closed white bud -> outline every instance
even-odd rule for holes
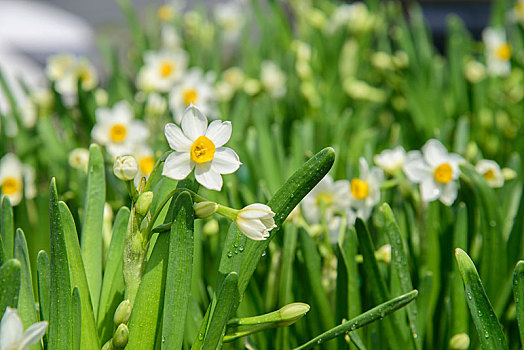
[[[238,213],[235,221],[239,229],[249,238],[255,240],[265,240],[270,236],[269,231],[276,227],[274,219],[274,213],[269,206],[258,203],[254,203],[238,211]]]
[[[196,217],[199,218],[206,218],[212,215],[216,212],[218,208],[218,204],[214,202],[208,201],[203,201],[205,202],[200,202],[195,204],[194,207],[194,212]]]
[[[113,170],[116,177],[124,181],[128,181],[133,180],[136,175],[138,171],[138,165],[136,159],[132,156],[123,156],[121,157],[117,157],[114,163]]]

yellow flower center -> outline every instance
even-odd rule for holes
[[[159,19],[164,22],[168,22],[171,21],[174,15],[174,10],[171,6],[167,5],[163,5],[158,9],[158,13],[157,14]]]
[[[488,170],[483,174],[484,178],[488,181],[493,180],[495,177],[495,172],[491,169]]]
[[[351,181],[351,192],[354,198],[358,200],[361,200],[367,197],[369,193],[369,187],[367,183],[364,181],[356,178]]]
[[[191,148],[190,155],[191,153],[191,159],[195,162],[200,164],[211,161],[213,159],[215,151],[215,145],[210,139],[205,136],[200,136],[193,144]]]
[[[155,164],[155,159],[151,156],[147,156],[140,158],[138,166],[141,173],[145,175],[150,175],[153,169]]]
[[[334,200],[332,195],[328,193],[321,193],[317,195],[316,200],[316,204],[319,206],[325,205],[327,206],[332,204]]]
[[[184,90],[183,95],[183,99],[186,105],[190,105],[192,103],[194,104],[196,101],[198,97],[198,94],[196,90],[191,88]]]
[[[441,163],[434,171],[434,179],[438,182],[443,183],[447,183],[451,181],[453,172],[452,169],[451,165],[447,163]]]
[[[511,56],[512,51],[510,46],[508,43],[504,43],[497,48],[496,53],[497,58],[501,60],[508,60],[512,57]]]
[[[168,77],[174,72],[175,68],[173,62],[169,61],[164,61],[160,64],[159,69],[159,73],[162,78],[166,78]]]
[[[119,143],[123,142],[126,138],[127,134],[127,129],[125,125],[117,123],[113,125],[110,129],[110,138],[112,142]]]
[[[19,192],[21,190],[22,186],[21,181],[20,182],[17,178],[11,177],[5,177],[1,184],[1,191],[6,195],[12,195]]]

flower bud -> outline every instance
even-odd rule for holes
[[[131,315],[132,307],[130,301],[127,299],[121,302],[117,308],[114,315],[114,321],[115,325],[118,325],[122,323],[126,325]]]
[[[310,305],[303,303],[297,302],[286,305],[279,310],[282,320],[281,326],[286,326],[296,322],[306,314],[310,309]]]
[[[150,207],[153,199],[153,192],[149,191],[142,193],[138,198],[137,202],[136,203],[135,209],[137,213],[143,216],[146,215],[146,214]]]
[[[239,229],[249,238],[255,240],[265,240],[270,236],[269,231],[276,227],[274,219],[274,213],[269,206],[258,203],[254,203],[238,211],[235,222]]]
[[[464,333],[460,333],[455,335],[451,338],[449,343],[450,349],[457,350],[465,350],[469,348],[470,343],[470,339],[468,335]]]
[[[505,167],[505,168],[502,169],[502,174],[505,180],[512,180],[516,178],[517,176],[517,175],[516,171],[510,168]]]
[[[112,339],[109,340],[103,345],[102,350],[113,350],[113,346]]]
[[[208,201],[203,201],[205,202],[200,202],[195,204],[194,207],[195,216],[198,218],[206,218],[212,215],[216,212],[218,208],[218,204],[214,202]]]
[[[114,163],[113,170],[116,177],[124,181],[128,181],[133,180],[136,175],[138,171],[138,165],[136,159],[132,156],[124,156],[122,157],[117,157]]]
[[[129,336],[129,331],[127,325],[121,323],[116,330],[113,336],[113,346],[116,348],[123,348],[127,345]]]

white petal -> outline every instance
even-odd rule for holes
[[[269,235],[263,223],[258,220],[238,220],[237,225],[244,234],[251,239],[256,240],[265,240]]]
[[[181,180],[187,177],[195,165],[195,163],[191,161],[189,153],[173,152],[167,158],[164,164],[162,175],[163,175],[176,180]]]
[[[227,121],[223,122],[216,120],[209,124],[207,131],[205,136],[209,138],[214,144],[217,148],[222,146],[227,143],[231,136],[232,131],[232,127],[231,122]]]
[[[205,135],[206,131],[207,123],[207,119],[200,111],[197,107],[192,104],[188,107],[187,107],[182,118],[181,126],[184,133],[190,140],[194,142],[198,137]]]
[[[364,157],[360,157],[359,160],[359,177],[362,178],[366,178],[368,175],[369,171],[369,167],[367,162],[365,158]]]
[[[223,184],[222,178],[220,174],[214,171],[209,163],[202,164],[196,164],[195,169],[195,177],[198,182],[202,185],[208,189],[213,190],[220,191]]]
[[[32,325],[24,332],[23,336],[23,340],[20,344],[18,348],[23,349],[27,346],[35,344],[43,337],[46,332],[48,325],[48,321],[42,321]]]
[[[447,161],[448,152],[444,145],[439,141],[435,139],[431,139],[426,142],[426,144],[422,147],[422,151],[424,155],[424,159],[425,159],[427,163],[434,167],[439,165]]]
[[[144,143],[149,136],[149,130],[144,122],[140,120],[135,120],[130,123],[129,128],[129,135],[128,139],[134,143],[135,144],[140,143]]]
[[[320,218],[321,214],[319,209],[315,204],[315,200],[313,195],[312,197],[311,192],[304,199],[301,203],[301,205],[304,216],[309,224],[315,224],[320,222]]]
[[[238,156],[232,149],[224,147],[216,149],[214,157],[211,162],[211,169],[216,172],[220,174],[230,174],[236,171],[242,163],[239,160]]]
[[[22,337],[23,329],[22,321],[21,320],[16,309],[7,307],[1,321],[0,326],[0,349],[9,349],[11,345],[18,345]]]
[[[178,152],[189,152],[192,145],[192,141],[187,138],[180,128],[176,125],[172,123],[168,123],[165,127],[165,135],[170,147],[174,150]]]
[[[245,209],[256,210],[260,210],[273,213],[271,208],[267,205],[260,203],[254,203],[242,208]]]
[[[439,199],[442,203],[448,206],[451,206],[457,197],[458,189],[457,183],[454,181],[452,181],[443,186],[442,192]]]
[[[433,179],[430,178],[423,181],[420,186],[421,196],[423,201],[428,202],[436,200],[441,194],[442,190],[441,186],[437,185]]]
[[[432,177],[431,171],[424,159],[420,157],[408,159],[406,163],[403,168],[406,175],[410,181],[415,183],[419,183],[427,179]]]

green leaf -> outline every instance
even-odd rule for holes
[[[391,255],[392,267],[396,269],[399,277],[403,294],[413,289],[413,284],[411,279],[410,270],[407,257],[399,227],[395,219],[392,211],[388,204],[385,203],[380,207],[379,212],[383,216],[384,226],[384,230],[389,238],[391,246]],[[421,337],[419,337],[417,318],[417,307],[416,303],[411,303],[406,308],[408,316],[411,333],[411,337],[417,349],[422,349]]]
[[[496,350],[509,349],[505,339],[504,333],[485,291],[474,264],[466,253],[461,248],[456,248],[455,253],[459,269],[464,283],[467,300],[474,323],[478,333],[481,345],[483,349],[491,349]]]
[[[169,258],[167,266],[166,286],[164,300],[164,310],[162,334],[162,349],[181,349],[183,344],[183,339],[191,287],[191,282],[193,263],[194,237],[194,222],[193,203],[191,195],[187,192],[182,192],[177,198],[174,210],[176,214],[175,220],[171,227],[169,249]]]
[[[306,343],[294,349],[299,350],[311,348],[317,346],[338,336],[344,335],[377,320],[381,319],[406,305],[415,299],[419,293],[416,289],[406,294],[397,297],[379,305],[372,309],[346,322],[331,329],[312,339]]]
[[[58,205],[58,199],[55,180],[53,177],[50,184],[50,192],[49,215],[51,243],[50,266],[50,311],[49,316],[48,347],[51,349],[69,349],[73,347],[72,340],[71,288],[70,279],[68,258],[61,216]]]
[[[15,258],[21,263],[21,280],[18,307],[18,311],[25,329],[38,321],[33,293],[31,270],[25,237],[23,232],[21,229],[17,229],[16,233],[14,250]],[[38,344],[32,347],[32,349],[38,349],[42,347]]]
[[[48,254],[42,250],[38,252],[37,261],[37,266],[38,288],[38,296],[40,308],[40,320],[49,320],[50,311],[50,262]]]
[[[15,259],[8,259],[0,268],[0,320],[3,315],[5,311],[7,306],[14,308],[16,308],[18,304],[19,293],[21,281],[21,265],[19,261]]]
[[[103,215],[106,189],[105,180],[104,162],[101,149],[98,145],[92,144],[89,149],[89,164],[83,218],[81,248],[87,280],[89,288],[93,310],[98,310],[99,301],[102,279],[102,237]],[[86,299],[84,303],[89,302]]]
[[[94,348],[94,343],[98,341],[98,337],[94,338],[87,337],[82,334],[84,334],[82,326],[83,319],[81,297],[79,290],[76,285],[73,290],[72,297],[72,342],[74,350],[80,350],[81,345],[83,349],[90,347]]]
[[[113,226],[112,232],[112,236],[104,271],[97,321],[101,343],[103,343],[112,337],[113,329],[113,315],[122,299],[124,294],[124,282],[122,268],[122,260],[125,236],[130,215],[130,210],[126,207],[122,207],[117,213]]]
[[[469,314],[465,295],[464,294],[463,286],[457,264],[453,264],[452,273],[450,277],[452,314],[452,329],[451,336],[461,333],[465,333],[468,334],[469,326]],[[468,235],[468,226],[467,209],[464,203],[459,203],[453,236],[453,247],[465,250],[467,249]]]
[[[3,255],[5,260],[13,258],[14,238],[14,227],[13,210],[10,202],[7,196],[3,196],[2,202],[0,224],[0,231],[4,250]]]
[[[524,261],[520,260],[516,265],[513,277],[513,288],[517,319],[520,334],[521,344],[524,344]]]
[[[82,349],[90,349],[97,350],[100,348],[97,330],[93,310],[90,301],[90,296],[84,268],[84,264],[81,253],[75,223],[71,213],[65,202],[59,202],[59,209],[62,220],[66,247],[69,264],[69,268],[71,283],[71,288],[76,288],[80,298],[86,302],[81,303],[82,307],[81,329],[82,345]]]
[[[206,350],[209,349],[217,349],[221,348],[222,342],[222,338],[225,332],[225,328],[228,321],[236,298],[238,283],[238,274],[235,272],[230,272],[225,278],[220,291],[218,295],[216,307],[214,311],[213,316],[210,321],[210,326],[203,343],[202,348]]]

